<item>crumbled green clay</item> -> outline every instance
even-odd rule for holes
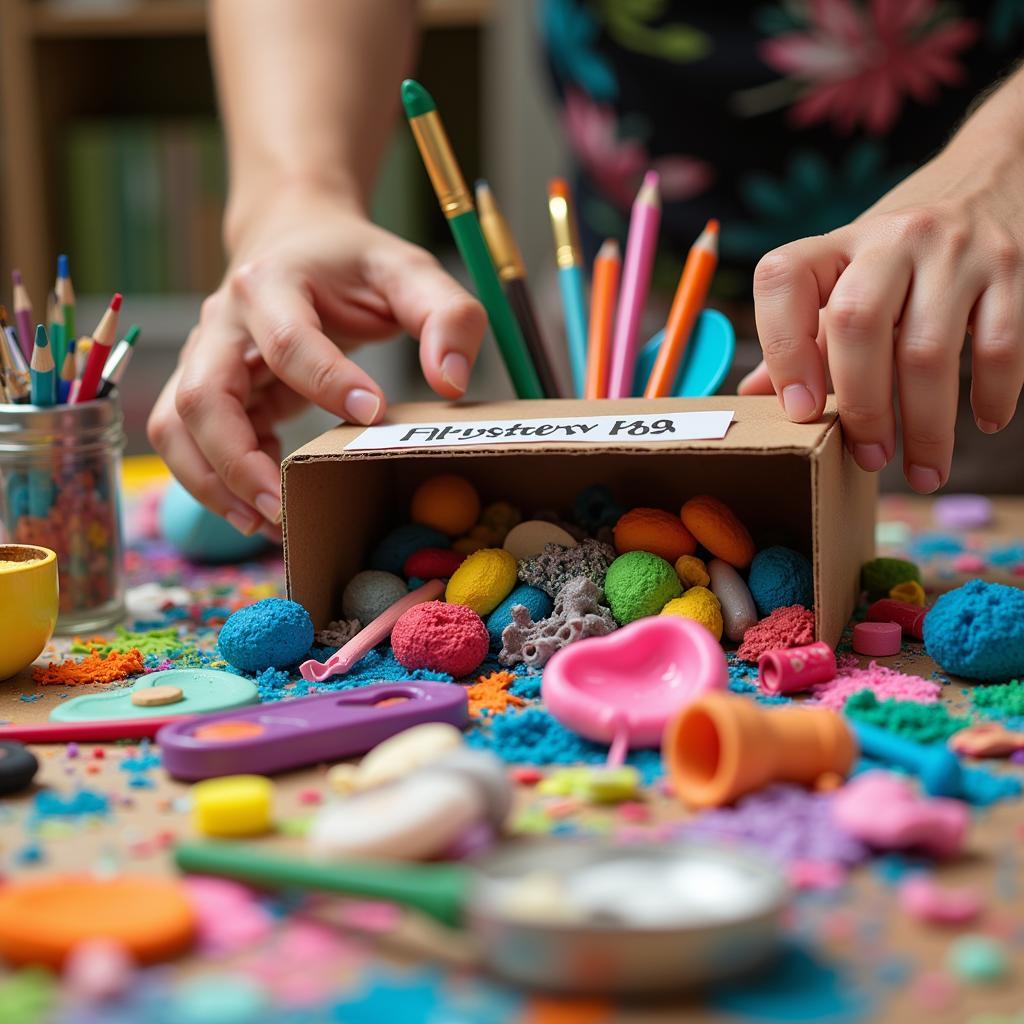
[[[682,587],[674,568],[669,562],[651,553],[637,550],[624,553],[614,560],[608,570],[604,586],[609,605],[616,620],[622,626],[641,618],[658,614],[667,602],[681,595]]]
[[[1024,681],[1014,680],[1008,683],[974,688],[972,694],[972,702],[975,707],[990,717],[1007,718],[1024,717]]]
[[[1001,943],[987,936],[976,934],[969,934],[956,939],[950,947],[947,961],[950,971],[959,978],[970,983],[983,984],[995,982],[1004,977],[1008,970],[1008,961],[1005,949]]]
[[[870,601],[886,597],[894,586],[909,581],[921,582],[921,574],[917,565],[905,560],[888,557],[879,557],[864,564],[861,571],[861,586],[868,594]]]
[[[112,652],[125,653],[134,648],[139,650],[144,656],[150,654],[171,656],[183,650],[186,645],[182,642],[177,627],[172,627],[136,632],[117,627],[115,639],[94,642],[90,640],[77,640],[69,649],[74,653],[89,653],[94,651],[106,655]]]
[[[914,701],[902,701],[894,699],[879,700],[872,690],[862,690],[850,696],[844,707],[844,713],[852,719],[878,726],[920,744],[942,743],[955,733],[973,723],[971,717],[951,715],[941,703],[925,704]]]

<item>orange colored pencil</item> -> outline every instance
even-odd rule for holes
[[[717,264],[719,222],[711,218],[689,251],[672,304],[662,342],[644,392],[644,398],[666,397],[672,395],[676,379],[689,338],[703,308]]]
[[[595,399],[607,397],[607,391],[614,316],[621,268],[620,247],[615,239],[607,239],[602,245],[595,259],[593,266],[587,359],[584,398]]]

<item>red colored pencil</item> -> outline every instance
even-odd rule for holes
[[[77,394],[74,399],[74,405],[95,399],[99,387],[103,370],[112,347],[116,340],[118,317],[122,302],[122,295],[118,293],[113,296],[110,304],[93,333],[88,357]]]

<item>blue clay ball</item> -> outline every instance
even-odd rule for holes
[[[342,611],[345,619],[357,619],[362,625],[366,625],[407,594],[408,590],[405,581],[392,573],[376,570],[366,570],[355,575],[344,589],[342,599]]]
[[[220,632],[218,644],[221,655],[234,667],[245,672],[260,672],[269,668],[282,669],[290,667],[303,660],[313,643],[314,633],[312,620],[306,610],[296,602],[278,598],[268,598],[238,610],[227,619]]]
[[[451,544],[451,538],[432,527],[416,524],[406,524],[392,530],[379,542],[370,555],[369,564],[371,569],[380,570],[397,575],[401,574],[406,561],[410,555],[424,548],[432,547],[449,548]]]
[[[1001,584],[974,580],[939,597],[925,618],[923,629],[925,648],[929,656],[946,672],[981,682],[1003,682],[1024,676],[1024,591]]]
[[[174,479],[168,485],[161,500],[159,510],[159,527],[161,536],[187,559],[201,563],[224,564],[239,562],[259,556],[270,546],[269,541],[259,533],[247,536],[238,531],[227,521],[201,504]]]
[[[512,621],[512,608],[520,604],[527,608],[534,623],[551,615],[553,604],[552,598],[542,590],[522,583],[515,587],[511,593],[493,610],[486,620],[486,624],[492,648],[497,649],[502,646],[502,632]]]
[[[751,563],[748,585],[759,613],[763,618],[778,608],[798,604],[808,608],[813,607],[813,571],[810,561],[799,552],[782,546],[773,546],[758,552]]]

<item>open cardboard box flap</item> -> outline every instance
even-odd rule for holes
[[[331,429],[290,456],[282,468],[286,569],[289,596],[306,606],[318,628],[340,615],[340,596],[347,581],[365,565],[371,547],[389,528],[404,521],[413,488],[426,477],[451,469],[473,479],[485,502],[511,499],[528,513],[544,508],[569,509],[574,495],[588,484],[607,483],[626,507],[645,505],[676,509],[693,494],[710,493],[727,502],[748,525],[760,546],[778,542],[802,549],[813,561],[818,638],[836,643],[859,597],[860,566],[872,556],[877,478],[860,470],[845,450],[833,401],[819,422],[791,424],[774,397],[719,396],[701,399],[558,400],[487,403],[413,403],[389,408],[388,423],[440,423],[733,410],[734,419],[723,439],[652,441],[637,439],[591,443],[567,440],[360,451],[344,450],[366,428],[344,425]]]

